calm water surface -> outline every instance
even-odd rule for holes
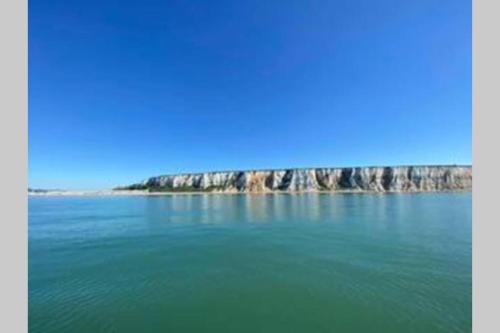
[[[471,332],[471,195],[467,193],[376,195],[335,194],[267,195],[186,195],[150,197],[29,197],[29,332],[36,332],[316,332],[423,332]]]

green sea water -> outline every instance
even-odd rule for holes
[[[470,193],[424,193],[420,194],[335,194],[207,195],[67,197],[29,197],[29,332],[102,332],[377,332],[385,333],[398,332],[471,332],[471,279],[472,225]]]

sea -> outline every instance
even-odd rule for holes
[[[129,332],[329,332],[349,333],[472,332],[472,238],[471,193],[451,193],[349,194],[306,193],[298,194],[186,194],[151,196],[29,196],[28,231],[28,332],[72,333]]]

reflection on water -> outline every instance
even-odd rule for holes
[[[164,221],[173,222],[186,222],[213,223],[211,224],[237,222],[254,223],[281,222],[289,220],[302,220],[310,222],[324,222],[328,221],[341,222],[346,214],[356,214],[358,203],[359,195],[354,195],[346,201],[346,195],[303,194],[299,195],[281,194],[237,195],[215,195],[206,194],[202,195],[187,195],[152,197],[146,198],[147,211],[153,222],[159,216],[164,216]],[[377,201],[377,214],[383,214],[385,203],[384,196],[369,197],[369,201]],[[374,202],[367,205],[376,204]]]
[[[176,195],[140,197],[31,197],[29,201],[29,332],[218,332],[223,331],[246,332],[264,331],[281,332],[301,331],[372,332],[471,332],[471,195],[466,193],[388,194],[384,195],[350,194],[310,194],[223,195]]]
[[[413,209],[415,201],[424,200],[431,194],[372,195],[360,194],[317,194],[313,193],[295,194],[283,194],[230,195],[195,194],[191,195],[156,196],[141,198],[147,207],[145,211],[153,222],[160,220],[167,222],[186,222],[215,224],[240,222],[251,223],[282,222],[291,220],[324,223],[324,222],[343,223],[355,217],[369,218],[376,224],[403,221],[405,216],[409,213],[418,213]],[[389,214],[393,219],[387,220]]]

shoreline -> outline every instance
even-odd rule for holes
[[[164,196],[187,195],[269,195],[282,194],[289,195],[312,194],[376,194],[380,195],[389,194],[406,194],[429,193],[472,193],[472,190],[468,189],[453,189],[449,190],[421,190],[399,191],[382,191],[350,190],[314,190],[292,191],[261,191],[249,192],[227,191],[211,191],[207,192],[201,191],[171,192],[151,192],[143,190],[111,190],[89,191],[71,191],[73,190],[63,191],[33,192],[28,192],[28,196],[40,197],[63,196]]]
[[[169,175],[155,176],[134,184],[114,188],[113,190],[121,190],[171,192],[229,192],[250,193],[319,191],[336,192],[346,191],[351,192],[406,192],[429,191],[468,190],[472,188],[472,173],[471,166],[463,166],[451,165],[445,166],[370,167],[311,169],[279,169],[260,171],[243,171],[239,170],[224,172],[215,172]]]

